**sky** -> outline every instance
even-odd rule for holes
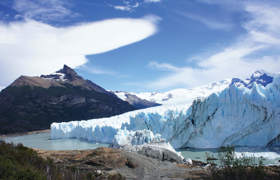
[[[73,68],[82,76],[109,90],[119,90],[131,92],[156,91],[165,91],[176,88],[191,88],[234,77],[245,78],[257,70],[261,69],[273,73],[280,72],[280,20],[280,1],[240,0],[103,0],[0,0],[0,89],[6,87],[21,75],[37,76],[54,72],[61,68],[65,64]]]

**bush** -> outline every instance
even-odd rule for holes
[[[0,180],[78,180],[76,179],[83,180],[88,180],[95,179],[94,175],[89,171],[84,171],[80,167],[73,165],[70,167],[65,167],[64,164],[60,165],[53,162],[53,160],[48,158],[46,159],[41,158],[37,153],[37,152],[32,149],[25,147],[21,144],[17,145],[6,143],[0,140]]]
[[[223,147],[219,149],[218,158],[218,159],[220,163],[220,168],[212,168],[211,171],[211,179],[216,180],[273,180],[280,179],[280,174],[278,170],[276,173],[271,173],[271,171],[269,167],[264,167],[263,164],[264,158],[247,157],[243,153],[240,158],[235,157],[235,152],[234,147]]]
[[[21,145],[21,144],[16,146],[12,144],[7,144],[3,142],[0,142],[0,179],[12,179],[31,180],[35,179],[37,180],[46,179],[46,175],[44,172],[45,164],[44,166],[45,161],[36,154],[36,152]]]
[[[241,157],[237,158],[235,155],[235,151],[234,147],[221,147],[219,150],[218,157],[221,167],[243,167],[254,166],[263,165],[264,158],[257,158],[253,156],[245,156],[245,154],[242,154]]]

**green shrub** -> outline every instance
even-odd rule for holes
[[[257,158],[253,156],[247,156],[243,153],[240,155],[242,156],[237,158],[235,155],[235,151],[234,147],[222,147],[219,149],[218,156],[218,157],[221,167],[243,167],[254,166],[263,165],[264,158]]]
[[[234,147],[220,147],[218,155],[218,159],[220,163],[220,168],[212,168],[211,171],[211,179],[216,180],[273,180],[280,179],[280,174],[278,171],[275,173],[271,173],[269,169],[269,167],[264,167],[263,164],[264,158],[262,158],[248,157],[243,154],[238,159],[235,155],[235,152]]]
[[[46,178],[44,171],[44,165],[45,161],[36,154],[36,152],[31,149],[25,147],[21,145],[22,144],[16,146],[12,144],[7,144],[3,142],[0,142],[0,179],[8,179],[35,180],[47,179]]]
[[[94,178],[91,172],[85,171],[81,173],[79,167],[74,166],[68,167],[62,167],[54,163],[52,159],[49,158],[45,159],[41,158],[37,153],[37,152],[32,149],[25,147],[21,144],[17,145],[6,143],[0,140],[0,180],[75,180],[73,179],[90,180]]]

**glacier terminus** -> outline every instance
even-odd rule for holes
[[[51,139],[68,138],[76,138],[94,142],[113,144],[117,140],[124,144],[133,144],[131,140],[132,138],[136,144],[150,143],[154,138],[158,140],[162,139],[169,143],[175,148],[183,148],[187,147],[200,148],[217,148],[221,146],[231,145],[240,146],[258,146],[263,147],[279,145],[280,139],[280,74],[272,74],[262,71],[256,71],[250,78],[243,80],[235,78],[192,89],[179,89],[164,93],[133,93],[141,98],[158,103],[163,105],[134,111],[107,118],[96,119],[81,121],[75,121],[51,124]],[[142,130],[146,130],[144,135],[140,133],[134,133]],[[140,134],[142,137],[133,137]]]

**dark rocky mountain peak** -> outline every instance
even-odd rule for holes
[[[74,86],[83,89],[91,90],[96,91],[100,93],[104,93],[112,96],[116,96],[115,95],[107,91],[103,88],[92,82],[93,81],[83,79],[83,78],[76,73],[73,69],[66,65],[64,65],[64,67],[54,73],[47,75],[41,75],[40,77],[36,76],[21,76],[13,82],[10,86],[17,87],[25,86],[34,87],[48,88],[53,87],[63,87]]]
[[[62,69],[59,70],[54,73],[47,75],[42,75],[40,76],[41,78],[50,79],[66,81],[66,80],[68,81],[72,81],[82,79],[84,79],[76,73],[73,69],[66,65],[64,65]]]
[[[108,117],[137,109],[136,107],[120,99],[114,94],[97,85],[89,80],[85,80],[72,69],[65,64],[64,67],[52,74],[32,77],[30,76],[21,76],[17,79],[9,86],[1,91],[0,96],[0,134],[9,133],[22,132],[49,128],[52,122],[62,122],[76,120],[84,120],[96,118]]]
[[[72,81],[77,79],[81,79],[83,78],[79,76],[73,69],[66,65],[64,65],[64,67],[56,72],[57,73],[61,73],[65,75],[64,78],[67,80]]]

